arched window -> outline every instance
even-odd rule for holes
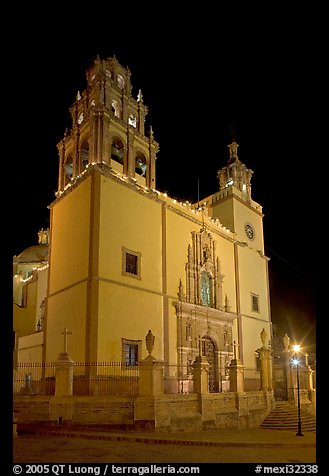
[[[112,142],[111,151],[111,159],[121,164],[123,164],[124,149],[124,145],[122,141],[118,137],[114,137]]]
[[[70,181],[73,176],[73,160],[72,156],[68,156],[64,164],[64,186],[66,186]]]
[[[81,169],[83,169],[88,165],[89,161],[89,145],[87,140],[86,140],[82,143],[80,151]]]
[[[137,126],[137,121],[136,116],[132,115],[134,114],[129,114],[128,120],[128,124],[133,126],[135,129]]]
[[[124,87],[124,79],[122,75],[118,74],[117,77],[117,83],[120,89],[123,89]]]
[[[211,304],[211,289],[210,284],[211,286],[211,278],[209,274],[205,271],[204,270],[201,274],[201,300],[203,305],[210,306]]]
[[[146,176],[147,164],[145,156],[139,151],[137,151],[135,161],[135,173],[136,173],[142,176]]]
[[[111,104],[113,113],[114,113],[115,117],[119,118],[120,120],[121,116],[121,113],[122,109],[121,102],[115,99],[113,99]]]

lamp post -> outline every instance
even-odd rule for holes
[[[294,352],[297,354],[297,358],[292,360],[295,365],[296,365],[297,383],[297,388],[298,408],[298,429],[296,435],[297,436],[304,436],[302,430],[301,418],[300,405],[300,395],[299,374],[299,358],[300,346],[298,345],[294,345],[293,348]]]

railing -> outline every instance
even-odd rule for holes
[[[134,367],[126,367],[120,362],[75,362],[73,369],[73,395],[137,395],[138,391],[139,370],[138,366]],[[19,363],[14,367],[13,376],[13,391],[14,395],[55,395],[55,363],[34,363]]]
[[[138,391],[139,370],[138,366],[126,366],[119,362],[93,362],[89,363],[81,362],[75,362],[74,367],[73,394],[78,395],[137,395]]]
[[[55,368],[54,363],[37,363],[29,362],[27,363],[18,363],[14,366],[13,373],[13,391],[14,395],[55,395]]]

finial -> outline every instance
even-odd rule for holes
[[[79,89],[77,92],[76,99],[79,101],[81,99],[81,95]]]
[[[150,124],[149,135],[150,139],[152,140],[154,139],[154,135],[152,126]]]
[[[146,344],[146,348],[149,354],[150,355],[151,355],[154,347],[155,337],[152,333],[151,330],[149,330],[145,338]]]
[[[229,162],[232,162],[239,159],[238,158],[237,150],[239,146],[235,141],[232,141],[232,143],[228,145],[230,157],[229,155]]]
[[[140,88],[138,94],[137,98],[137,102],[139,102],[143,103],[143,97],[141,89]]]
[[[268,339],[268,335],[265,329],[263,328],[260,334],[261,339],[263,346],[263,348],[267,348]]]

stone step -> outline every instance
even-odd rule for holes
[[[298,408],[293,404],[289,402],[283,402],[279,401],[281,402],[276,402],[276,407],[269,413],[260,426],[261,428],[282,430],[287,429],[297,429],[298,423]],[[309,413],[305,410],[301,409],[300,415],[301,419],[302,430],[316,432],[316,420],[314,416]]]

